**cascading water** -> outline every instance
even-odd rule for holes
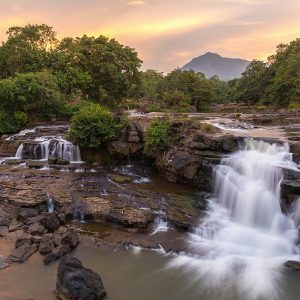
[[[170,267],[182,268],[188,274],[193,273],[192,282],[197,282],[202,299],[222,299],[281,300],[290,298],[282,294],[281,288],[284,283],[284,274],[281,269],[284,262],[291,259],[299,260],[299,249],[295,244],[298,234],[297,228],[293,218],[282,214],[280,206],[280,185],[283,177],[282,168],[297,170],[297,166],[292,161],[292,157],[288,150],[287,146],[281,146],[251,139],[246,139],[244,149],[222,160],[221,164],[215,168],[215,198],[209,199],[207,215],[201,222],[189,239],[192,254],[179,255],[171,261]]]
[[[49,213],[53,213],[55,209],[53,198],[47,193],[47,208]]]

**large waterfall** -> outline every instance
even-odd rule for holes
[[[298,235],[298,229],[293,217],[284,215],[281,211],[280,202],[280,185],[283,178],[282,168],[286,168],[296,170],[297,166],[293,162],[287,146],[281,146],[251,139],[247,139],[242,150],[222,160],[220,165],[215,168],[215,190],[214,197],[209,200],[207,215],[201,221],[199,225],[189,237],[189,242],[191,249],[189,254],[179,255],[171,261],[170,267],[182,268],[191,281],[198,284],[202,299],[226,299],[277,300],[289,299],[282,290],[285,281],[282,266],[287,260],[299,260],[299,248],[295,246]]]

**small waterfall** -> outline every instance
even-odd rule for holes
[[[47,193],[47,205],[48,211],[49,213],[53,213],[55,209],[53,198]]]
[[[73,222],[76,222],[85,223],[85,206],[84,201],[76,199],[73,205]],[[78,195],[74,197],[78,197]]]
[[[18,148],[16,154],[15,153],[15,158],[23,159],[22,158],[22,154],[24,145],[23,147],[23,142]]]
[[[298,208],[299,201],[294,217],[284,215],[281,211],[280,202],[280,185],[283,178],[282,168],[297,170],[297,166],[293,161],[287,145],[281,146],[251,139],[247,139],[243,150],[237,152],[226,158],[222,159],[221,164],[215,168],[215,196],[209,200],[209,208],[206,216],[190,236],[188,241],[191,248],[191,254],[181,255],[171,261],[169,266],[183,269],[191,274],[193,282],[198,282],[202,292],[211,295],[209,299],[281,300],[287,298],[282,293],[285,284],[281,266],[288,260],[299,260],[299,249],[295,244],[299,234],[294,221],[299,220],[300,212]]]
[[[74,162],[80,162],[81,160],[81,156],[79,147],[76,145],[74,145],[70,142],[63,139],[54,139],[56,140],[52,140],[51,145],[50,155],[54,157],[62,158],[63,159]]]
[[[169,229],[167,220],[161,216],[155,218],[154,222],[153,233],[152,231],[151,235],[154,235],[160,232],[167,232]]]

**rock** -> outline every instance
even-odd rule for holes
[[[60,226],[60,220],[56,214],[54,213],[50,213],[52,214],[48,214],[45,219],[45,224],[44,224],[47,230],[53,231],[57,230]]]
[[[288,211],[299,196],[300,194],[300,180],[283,180],[281,184],[281,196],[283,200],[281,203],[282,209],[284,211]]]
[[[42,224],[38,223],[33,223],[35,224],[31,224],[28,229],[28,233],[34,236],[36,235],[40,236],[44,234],[45,230],[45,228]]]
[[[8,234],[8,227],[6,226],[0,226],[0,237],[6,237]]]
[[[11,220],[11,215],[5,212],[1,209],[0,212],[0,226],[8,226],[10,224]]]
[[[119,175],[115,175],[111,177],[111,180],[116,183],[122,184],[123,183],[127,183],[131,181],[131,178],[129,177]]]
[[[22,229],[24,227],[23,223],[20,223],[16,221],[13,221],[10,225],[8,229],[10,231],[8,232],[12,232]]]
[[[52,239],[55,246],[57,246],[61,245],[62,240],[63,236],[59,233],[55,232],[53,235],[53,238]]]
[[[287,261],[284,265],[290,269],[295,270],[293,271],[298,271],[299,273],[300,269],[300,262],[298,261],[294,261],[290,260],[292,261]]]
[[[60,224],[62,225],[66,223],[66,215],[63,213],[59,213],[58,216],[59,221],[60,219]]]
[[[19,213],[18,216],[18,220],[24,221],[28,219],[29,218],[38,216],[39,214],[38,210],[33,208],[22,208]]]
[[[50,264],[54,262],[64,256],[72,252],[72,250],[69,245],[60,245],[52,251],[53,252],[49,254],[44,257],[43,262],[46,265]]]
[[[46,234],[41,238],[39,246],[39,252],[43,255],[45,255],[51,252],[54,248],[54,244],[52,240],[52,234]]]
[[[44,216],[43,215],[39,215],[34,217],[29,218],[23,222],[27,225],[30,225],[34,223],[41,222],[44,220]]]
[[[11,255],[9,256],[9,260],[13,262],[17,262],[21,263],[28,259],[28,258],[38,250],[38,246],[34,244],[32,245],[25,245],[21,247],[15,249]]]
[[[68,230],[63,236],[61,241],[62,245],[65,245],[70,246],[71,250],[72,249],[76,248],[79,242],[79,239],[77,234],[74,230],[70,229],[72,230]]]
[[[58,267],[58,272],[56,286],[56,290],[58,298],[66,300],[76,300],[80,299],[99,300],[106,298],[106,292],[103,286],[103,283],[101,278],[98,274],[87,268],[83,267],[81,262],[77,259],[73,257],[65,256],[61,261]]]
[[[25,246],[30,246],[32,243],[30,239],[26,238],[23,238],[16,240],[15,244],[15,248],[19,248]]]
[[[49,164],[62,165],[66,165],[70,163],[68,160],[62,158],[50,157],[48,158],[48,162]]]
[[[6,260],[6,258],[0,255],[0,270],[5,268],[9,266],[9,265]]]

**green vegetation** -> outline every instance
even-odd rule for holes
[[[107,142],[112,141],[117,135],[121,129],[125,126],[126,122],[123,120],[119,120],[112,115],[107,108],[99,104],[93,103],[87,103],[80,108],[78,112],[75,113],[71,121],[70,136],[75,142],[84,147],[95,149],[98,149],[102,146],[106,146]]]
[[[219,108],[233,102],[243,105],[244,109],[264,110],[272,108],[300,109],[300,38],[287,45],[279,44],[276,55],[270,56],[267,63],[255,60],[251,62],[240,79],[235,79],[228,82],[221,81],[218,77],[205,78],[204,74],[176,69],[166,75],[153,70],[140,71],[141,62],[135,50],[103,36],[93,37],[85,36],[73,38],[68,37],[58,40],[55,32],[49,25],[28,25],[21,27],[10,27],[7,32],[7,39],[0,47],[0,133],[8,133],[18,131],[31,122],[58,119],[70,119],[75,112],[73,120],[74,138],[84,145],[94,148],[98,147],[116,135],[115,126],[110,127],[97,124],[94,132],[87,136],[88,126],[84,126],[84,119],[89,125],[88,111],[91,110],[91,114],[105,115],[105,122],[115,121],[106,108],[101,107],[92,112],[92,104],[83,108],[82,103],[97,103],[113,109],[131,109],[135,108],[147,111],[184,112],[207,111],[212,107]],[[103,126],[103,135],[97,140],[99,132],[98,126]],[[74,126],[80,119],[82,131]]]
[[[168,121],[160,120],[153,120],[147,129],[146,134],[144,152],[147,155],[152,155],[155,150],[160,149],[164,149],[168,144],[170,140],[170,124]]]
[[[279,108],[286,107],[293,109],[299,109],[300,103],[300,38],[288,44],[280,44],[277,48],[276,54],[269,57],[267,63],[260,61],[252,61],[245,72],[243,74],[242,78],[231,82],[233,89],[234,100],[240,103],[245,103],[249,105],[267,106],[272,105]]]

